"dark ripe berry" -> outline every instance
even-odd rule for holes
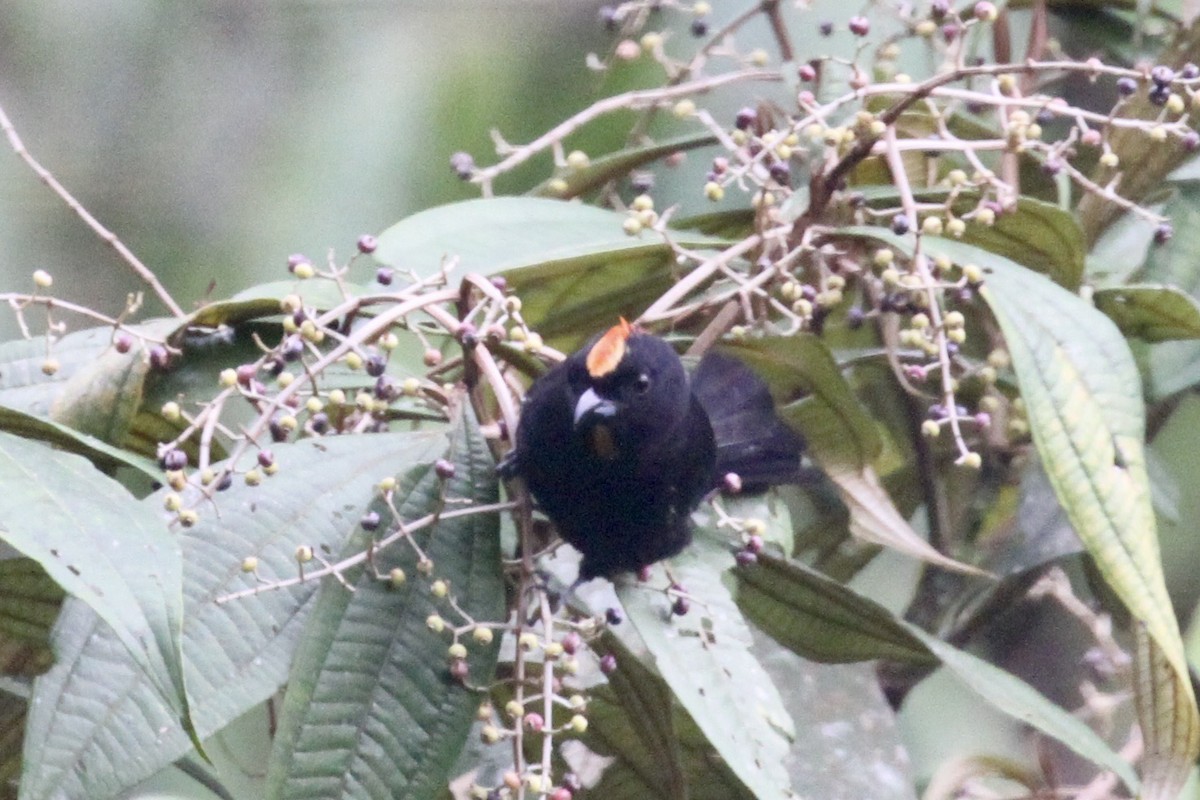
[[[1138,83],[1134,78],[1126,76],[1118,79],[1116,83],[1116,88],[1119,95],[1125,97],[1133,95],[1138,90]]]
[[[615,655],[610,653],[603,656],[600,661],[600,668],[603,674],[609,675],[616,671],[618,665]]]
[[[366,358],[365,366],[365,370],[368,375],[372,377],[379,377],[386,371],[387,359],[381,354],[377,353],[373,353]]]
[[[637,578],[639,582],[645,582],[649,580],[651,576],[651,567],[648,565],[643,565],[637,572]]]
[[[894,216],[891,225],[892,232],[897,235],[903,235],[910,231],[910,226],[909,221],[906,215],[901,213]]]
[[[817,76],[817,70],[810,64],[802,64],[798,69],[798,76],[801,81],[807,82],[811,82],[815,80]]]
[[[273,452],[268,449],[258,451],[257,456],[257,460],[260,466],[267,468],[271,466],[274,462]]]
[[[777,162],[772,164],[769,170],[769,174],[774,181],[782,186],[790,186],[790,167],[785,163]]]
[[[1190,131],[1181,138],[1181,143],[1185,150],[1189,152],[1194,152],[1198,149],[1200,149],[1200,135],[1193,131]]]
[[[1055,119],[1055,115],[1053,111],[1048,108],[1044,108],[1039,110],[1035,118],[1038,124],[1045,125],[1049,123]]]
[[[735,127],[740,130],[748,130],[757,120],[757,113],[755,109],[749,107],[745,107],[737,112],[735,119]]]
[[[750,536],[749,535],[746,545],[746,550],[756,554],[761,552],[763,548],[763,538],[759,535],[755,534]]]
[[[456,473],[456,468],[454,463],[446,459],[438,459],[435,463],[435,471],[438,477],[443,480],[447,480],[453,478]]]
[[[224,491],[230,488],[232,484],[232,472],[225,471],[220,476],[216,484],[216,491]]]
[[[298,360],[303,353],[303,343],[299,335],[294,334],[288,336],[285,340],[281,348],[281,355],[284,361],[291,362]]]
[[[507,279],[502,275],[491,277],[490,282],[498,291],[503,292],[507,291],[508,286]]]
[[[940,404],[932,404],[928,410],[928,415],[930,419],[938,421],[946,418],[947,414],[946,408]]]
[[[1150,102],[1157,106],[1162,106],[1166,104],[1171,94],[1169,86],[1163,85],[1156,85],[1150,89],[1147,96]]]
[[[455,659],[451,662],[449,670],[452,677],[461,682],[466,680],[469,676],[469,666],[465,659]]]
[[[735,560],[737,565],[741,567],[747,567],[758,563],[758,555],[747,549],[741,549],[735,555]]]
[[[1193,80],[1198,77],[1200,77],[1200,67],[1191,62],[1187,62],[1181,69],[1179,74],[1182,79],[1187,80]]]
[[[450,158],[450,164],[453,170],[458,177],[463,180],[468,180],[472,176],[475,166],[473,158],[469,153],[459,151],[453,154]]]
[[[690,601],[684,597],[677,597],[674,602],[671,609],[672,614],[676,616],[684,616],[690,611]]]
[[[834,26],[832,21],[824,21],[819,24],[818,29],[821,36],[827,37],[833,34]]]
[[[852,330],[856,330],[862,327],[865,318],[863,310],[856,306],[849,309],[846,319],[848,327]]]
[[[935,21],[939,21],[944,18],[949,11],[950,5],[948,0],[932,0],[930,7],[930,15]]]
[[[385,375],[381,375],[377,379],[373,388],[373,394],[378,399],[390,402],[398,396],[399,392],[394,380]]]
[[[701,17],[693,20],[690,27],[691,34],[696,37],[703,37],[707,35],[709,30],[709,25],[707,20]]]
[[[578,632],[574,631],[570,631],[563,636],[560,643],[565,653],[569,655],[575,655],[583,643],[582,638]]]
[[[811,284],[806,283],[801,285],[800,289],[801,297],[811,302],[815,301],[817,294],[816,288]]]
[[[653,190],[655,183],[655,179],[653,173],[645,172],[638,172],[631,175],[630,180],[630,189],[637,194],[647,194]]]
[[[1061,172],[1062,168],[1062,163],[1058,158],[1052,157],[1044,161],[1041,166],[1041,170],[1045,175],[1053,177]]]
[[[114,339],[114,346],[117,352],[121,354],[125,354],[129,352],[132,347],[133,341],[131,337],[124,333],[119,333]]]
[[[265,368],[268,374],[272,377],[276,377],[284,371],[284,364],[282,360],[277,358],[273,358],[265,363]]]
[[[394,277],[394,273],[392,269],[385,267],[380,267],[376,273],[376,282],[384,286],[389,286],[392,284]]]
[[[377,248],[378,243],[375,236],[368,234],[363,234],[357,241],[357,247],[360,252],[364,254],[369,254],[374,252]]]
[[[1150,73],[1150,78],[1157,86],[1166,87],[1175,80],[1175,73],[1173,69],[1165,65],[1158,65],[1153,68]]]
[[[377,530],[380,524],[380,515],[374,511],[369,511],[360,518],[360,526],[367,531],[373,531]]]
[[[287,262],[287,267],[289,272],[294,272],[297,266],[301,264],[312,264],[309,258],[302,254],[296,253],[289,256]]]
[[[459,325],[456,331],[456,337],[463,346],[468,348],[473,347],[478,343],[478,333],[476,327],[467,321]]]
[[[957,22],[947,22],[942,26],[941,31],[943,39],[946,43],[951,43],[957,39],[961,29]],[[979,110],[985,108],[984,104],[976,102],[975,107]]]
[[[868,34],[870,29],[870,22],[868,18],[864,16],[855,16],[850,19],[848,23],[849,30],[856,36],[864,36]]]
[[[308,310],[301,308],[292,313],[292,322],[298,327],[303,324],[306,320],[311,319]]]
[[[249,387],[254,379],[258,369],[257,365],[253,364],[243,364],[236,367],[237,382],[244,387]]]
[[[1153,239],[1156,244],[1161,245],[1171,240],[1173,236],[1173,227],[1168,223],[1162,223],[1155,228]]]
[[[605,612],[605,616],[607,624],[614,626],[619,624],[623,621],[623,617],[618,609],[614,607],[608,607]]]
[[[185,452],[176,448],[173,448],[164,452],[160,458],[160,464],[164,470],[171,471],[179,471],[185,469],[188,464],[188,458]]]
[[[149,362],[152,369],[159,370],[165,370],[169,367],[170,361],[170,355],[166,348],[160,345],[155,345],[149,349]]]
[[[329,419],[327,414],[322,411],[312,415],[310,419],[310,423],[312,431],[317,434],[323,434],[329,429]]]
[[[280,423],[277,418],[273,418],[268,425],[268,429],[272,439],[275,442],[283,442],[287,440],[288,436],[288,432]]]

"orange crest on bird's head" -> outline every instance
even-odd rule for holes
[[[592,347],[587,354],[586,365],[589,375],[594,378],[600,378],[613,372],[624,357],[628,338],[634,332],[634,328],[622,317],[619,323],[608,330]]]

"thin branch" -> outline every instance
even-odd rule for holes
[[[116,235],[101,224],[63,185],[28,152],[5,111],[0,106],[0,130],[4,131],[11,147],[18,157],[106,244],[112,248],[154,292],[175,317],[187,316],[152,271],[143,264],[124,244]]]

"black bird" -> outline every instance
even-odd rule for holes
[[[503,477],[520,476],[562,537],[582,553],[579,581],[634,570],[679,553],[691,540],[690,514],[709,492],[719,487],[727,473],[736,472],[746,489],[797,480],[801,473],[802,439],[776,417],[768,388],[741,361],[715,353],[706,354],[690,381],[680,358],[667,342],[623,321],[546,373],[532,386],[523,405],[514,450],[500,466]]]

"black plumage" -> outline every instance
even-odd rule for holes
[[[691,540],[690,513],[728,472],[737,472],[747,488],[793,480],[800,474],[801,438],[776,418],[768,388],[740,361],[720,354],[707,354],[690,380],[679,357],[667,342],[622,322],[534,382],[523,405],[514,450],[501,466],[503,475],[521,477],[562,538],[582,552],[580,580],[634,570],[679,553]]]

